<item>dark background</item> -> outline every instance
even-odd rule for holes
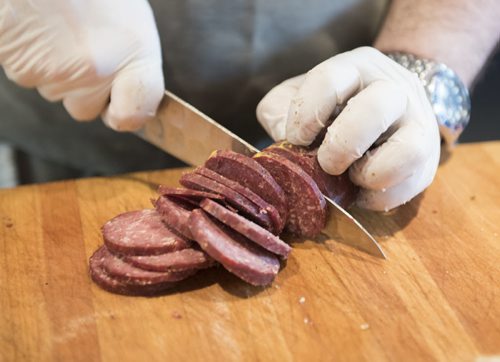
[[[483,73],[479,78],[477,84],[472,93],[472,110],[470,123],[463,133],[459,143],[492,140],[500,140],[500,51],[497,51],[496,54],[487,66]]]

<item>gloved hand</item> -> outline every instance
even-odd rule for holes
[[[437,169],[440,153],[440,137],[437,123],[424,89],[416,75],[410,72],[373,48],[363,47],[333,57],[316,66],[306,74],[287,80],[274,88],[262,99],[257,108],[257,118],[269,134],[276,140],[286,139],[293,144],[309,145],[323,128],[337,105],[348,103],[328,130],[318,152],[318,162],[327,173],[338,175],[349,169],[350,179],[362,188],[356,203],[361,207],[374,210],[389,210],[410,200],[431,184]]]
[[[36,87],[41,95],[49,101],[63,101],[64,106],[73,118],[80,120],[91,120],[101,114],[105,123],[115,130],[132,130],[141,126],[149,117],[153,116],[163,95],[164,87],[160,43],[152,11],[146,0],[36,0],[5,0],[0,3],[0,62],[8,78],[24,87]]]

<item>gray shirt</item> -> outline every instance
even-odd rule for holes
[[[358,46],[371,44],[381,20],[386,4],[386,0],[225,0],[151,0],[162,44],[166,87],[249,141],[259,146],[269,141],[255,118],[255,107],[261,97],[274,85],[287,78],[304,72],[318,63],[338,53]],[[101,122],[79,123],[72,120],[60,104],[52,104],[43,100],[36,91],[23,89],[9,82],[2,73],[0,80],[0,137],[36,160],[46,160],[78,171],[77,176],[121,173],[129,171],[177,166],[179,162],[130,134],[120,134],[106,128]]]

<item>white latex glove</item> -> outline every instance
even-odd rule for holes
[[[322,168],[330,174],[338,175],[349,169],[350,179],[362,188],[357,203],[360,207],[375,210],[389,210],[406,202],[424,190],[432,182],[438,166],[440,154],[440,137],[437,123],[424,89],[416,75],[396,63],[374,48],[362,47],[333,57],[316,66],[306,74],[288,80],[275,87],[262,99],[257,108],[257,118],[269,134],[276,140],[286,139],[293,144],[309,145],[324,126],[337,105],[347,102],[346,106],[330,127],[318,151],[318,160]]]
[[[77,120],[92,120],[101,114],[105,123],[115,130],[132,130],[140,127],[149,117],[153,116],[163,95],[164,85],[159,37],[151,9],[147,0],[4,0],[0,2],[0,62],[8,78],[24,87],[36,87],[41,95],[49,101],[62,101],[67,111]]]

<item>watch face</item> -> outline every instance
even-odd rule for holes
[[[431,103],[437,119],[440,124],[455,130],[463,129],[467,122],[470,109],[470,102],[467,90],[456,75],[447,67],[438,65],[432,74],[429,75],[426,88],[427,94]]]

